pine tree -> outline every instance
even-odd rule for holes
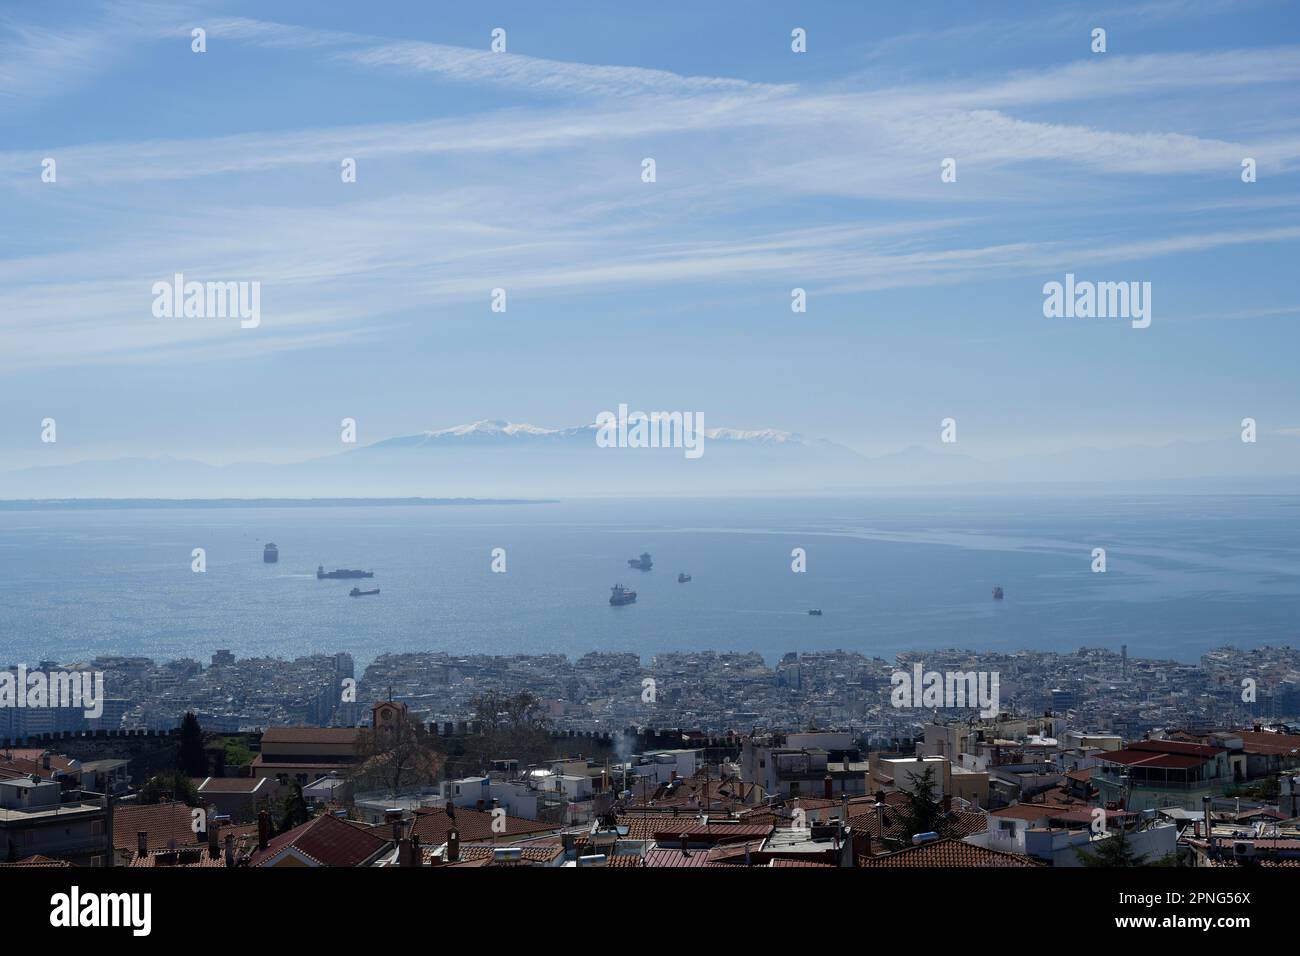
[[[208,759],[202,743],[202,732],[194,712],[187,712],[181,724],[181,738],[177,758],[177,768],[183,773],[191,777],[206,777],[208,773]]]
[[[278,832],[282,833],[310,820],[311,816],[303,794],[302,785],[295,781],[292,785],[292,792],[283,800],[278,828]]]
[[[912,774],[911,788],[902,791],[906,796],[906,801],[897,809],[904,838],[909,838],[919,833],[936,832],[940,837],[948,836],[950,828],[942,801],[933,799],[934,777],[934,767],[927,767],[921,774]]]
[[[1127,839],[1127,834],[1122,825],[1117,834],[1096,842],[1094,852],[1080,848],[1075,851],[1085,867],[1137,867],[1145,865],[1143,855],[1135,852]]]

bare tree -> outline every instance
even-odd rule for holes
[[[358,763],[348,776],[356,791],[381,790],[392,796],[400,794],[404,788],[423,786],[436,782],[445,759],[435,738],[424,725],[405,715],[389,727],[362,728],[357,735]]]

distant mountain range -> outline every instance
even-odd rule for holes
[[[0,474],[0,499],[96,497],[100,498],[535,497],[837,493],[868,491],[1005,490],[1026,484],[1084,489],[1108,487],[1176,491],[1300,493],[1300,436],[1264,433],[1254,445],[1231,439],[1105,449],[1085,448],[988,462],[937,442],[933,448],[913,447],[871,458],[833,441],[770,429],[706,428],[703,457],[689,461],[680,448],[601,448],[596,444],[597,424],[554,428],[501,421],[480,422],[392,438],[326,456],[290,464],[244,463],[216,466],[190,459],[136,457],[32,467]]]

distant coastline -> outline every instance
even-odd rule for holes
[[[478,498],[332,498],[203,498],[185,499],[139,498],[0,499],[0,510],[150,509],[183,508],[301,508],[379,506],[521,505],[540,504],[557,504],[557,499]]]

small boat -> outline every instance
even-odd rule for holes
[[[677,579],[678,583],[687,583],[692,580],[692,576],[683,572],[678,575]]]
[[[821,609],[809,609],[807,612],[808,615],[813,616],[822,616],[823,613]]]
[[[999,586],[995,586],[992,590],[992,597],[996,600],[1002,600],[1004,597],[1003,587]]]
[[[267,543],[264,548],[263,559],[265,563],[278,563],[278,549],[276,543]]]
[[[643,571],[648,571],[652,569],[653,565],[652,559],[650,553],[642,553],[639,558],[629,559],[628,564],[630,568],[637,569]]]
[[[355,587],[349,592],[350,597],[355,597],[380,594],[380,588],[362,589]]]
[[[616,584],[611,590],[611,595],[609,600],[610,606],[620,606],[635,603],[637,596],[636,592],[630,589],[626,588],[620,584]]]
[[[352,569],[338,569],[326,572],[323,565],[319,565],[316,574],[317,579],[347,579],[370,578],[374,578],[374,572],[370,572]]]

